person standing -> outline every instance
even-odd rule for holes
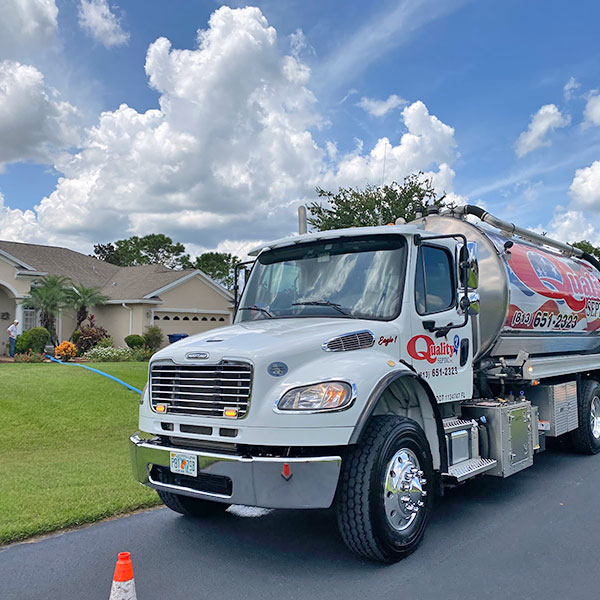
[[[19,321],[15,319],[13,322],[13,324],[8,327],[7,330],[9,337],[9,356],[14,358],[16,347],[16,342],[18,334],[18,325]]]

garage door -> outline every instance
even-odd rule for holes
[[[154,324],[159,326],[165,336],[172,334],[184,333],[191,335],[203,332],[218,327],[222,327],[229,324],[230,318],[228,314],[212,314],[172,312],[159,312],[154,314]]]

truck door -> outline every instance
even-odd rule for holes
[[[464,324],[464,312],[460,305],[461,292],[457,266],[457,241],[451,238],[442,240],[422,241],[413,249],[412,297],[409,304],[411,313],[411,337],[403,349],[404,357],[429,384],[439,402],[446,402],[464,400],[472,397],[472,330],[470,321]]]

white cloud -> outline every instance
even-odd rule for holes
[[[454,129],[440,121],[435,115],[431,115],[423,102],[417,101],[403,109],[402,116],[407,132],[401,138],[399,144],[395,146],[386,137],[379,139],[371,151],[364,155],[362,151],[362,144],[357,145],[355,152],[342,156],[336,168],[323,175],[323,186],[329,189],[334,189],[338,186],[347,186],[362,187],[367,183],[378,184],[382,182],[401,181],[408,174],[436,167],[442,172],[455,159],[455,148]],[[450,193],[452,176],[445,179]]]
[[[592,125],[596,126],[600,125],[600,95],[594,94],[588,98],[584,112],[584,125]]]
[[[54,0],[0,0],[0,57],[4,59],[28,56],[34,51],[48,48],[54,41],[57,28],[57,21],[58,9]]]
[[[572,183],[570,187],[570,192],[573,202],[573,206],[580,208],[596,211],[600,211],[600,160],[594,162],[588,167],[577,169]]]
[[[600,234],[597,229],[593,226],[582,211],[565,209],[563,206],[557,206],[552,219],[546,227],[538,226],[535,230],[539,232],[545,231],[549,237],[567,243],[572,243],[583,240],[586,240],[596,246],[600,246]]]
[[[69,103],[61,100],[56,91],[46,86],[42,73],[34,67],[7,60],[0,63],[0,169],[3,163],[27,160],[33,160],[43,163],[51,162],[57,151],[78,144],[77,110]]]
[[[562,114],[555,104],[549,104],[541,107],[536,114],[532,117],[527,130],[521,133],[516,143],[515,148],[517,154],[520,158],[539,147],[551,145],[551,141],[547,139],[547,135],[556,129],[567,126],[570,122],[570,116]]]
[[[366,97],[361,98],[357,105],[373,116],[378,117],[382,117],[394,109],[409,103],[407,101],[395,94],[391,94],[386,100],[378,100]]]
[[[98,42],[103,44],[107,48],[126,44],[129,39],[129,33],[123,30],[120,19],[112,12],[107,0],[80,0],[79,11],[79,25],[88,35]]]
[[[581,84],[573,77],[571,77],[564,86],[563,90],[565,101],[571,101],[577,89],[581,88]]]
[[[333,140],[319,147],[310,132],[324,123],[316,108],[316,100],[309,88],[310,68],[299,59],[279,53],[276,33],[257,8],[233,9],[221,6],[210,18],[208,29],[199,31],[196,50],[174,50],[168,40],[160,37],[148,49],[145,68],[151,86],[160,93],[159,108],[140,113],[124,104],[116,110],[102,113],[96,125],[86,132],[78,153],[61,155],[54,167],[63,174],[54,191],[31,212],[11,211],[5,206],[2,213],[11,239],[32,240],[41,237],[50,243],[66,243],[85,250],[91,243],[160,231],[180,241],[205,248],[237,248],[240,254],[253,241],[279,237],[296,230],[296,204],[313,198],[316,184],[329,188],[381,183],[383,153],[387,154],[385,181],[401,181],[406,174],[422,170],[451,194],[454,174],[450,166],[455,157],[454,130],[429,113],[422,101],[403,108],[402,117],[407,130],[396,146],[383,137],[371,150],[363,153],[360,142],[356,151],[340,156]]]

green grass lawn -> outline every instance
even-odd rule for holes
[[[0,443],[0,543],[22,539],[32,535],[51,531],[158,504],[157,494],[133,481],[129,458],[128,437],[137,427],[139,395],[114,382],[83,368],[54,364],[0,364],[0,411],[2,422]],[[148,363],[101,363],[89,365],[114,375],[141,390],[146,383]]]

